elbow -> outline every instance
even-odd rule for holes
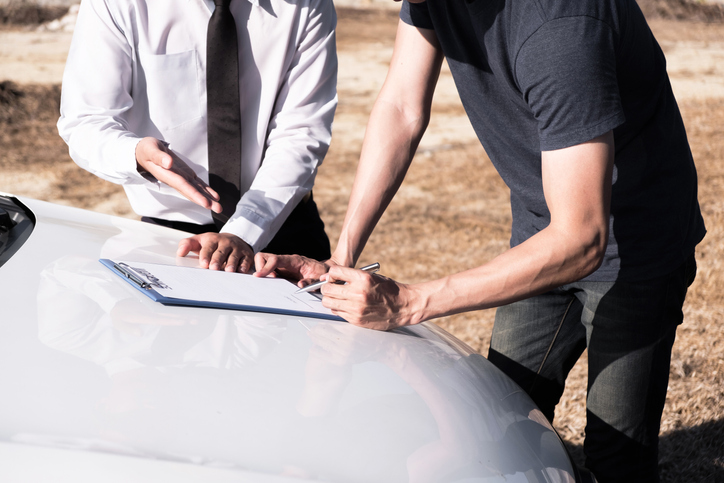
[[[408,102],[402,97],[398,98],[387,95],[383,96],[381,95],[376,102],[370,117],[370,124],[373,120],[385,119],[389,120],[395,128],[395,132],[399,135],[412,140],[413,144],[417,144],[428,127],[431,116],[431,104],[422,102]]]
[[[417,137],[422,137],[429,124],[431,116],[431,105],[427,104],[419,105],[403,105],[400,107],[401,117],[405,125],[409,127],[410,131],[414,133]]]
[[[608,240],[608,226],[604,223],[588,223],[562,224],[553,223],[549,226],[555,234],[554,242],[559,248],[557,260],[561,263],[559,267],[559,283],[563,284],[577,281],[588,276],[594,272],[602,265],[606,251]]]
[[[406,112],[403,117],[410,146],[410,156],[412,157],[416,151],[423,136],[429,124],[430,118],[430,111],[414,111],[412,112]]]
[[[583,278],[595,272],[602,264],[606,251],[608,239],[608,229],[597,229],[591,231],[588,235],[581,240],[579,251],[579,261],[577,268],[576,280]]]

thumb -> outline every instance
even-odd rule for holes
[[[139,145],[139,147],[143,147],[145,158],[152,163],[165,169],[170,169],[173,163],[173,159],[164,142],[154,138],[144,138]]]
[[[190,237],[180,241],[178,247],[176,256],[180,257],[184,257],[191,252],[197,252],[197,253],[201,250],[202,246],[199,240],[195,237]]]
[[[332,283],[339,281],[344,282],[351,282],[354,278],[355,280],[356,270],[351,268],[339,266],[332,266],[329,270],[326,280]]]
[[[272,255],[268,255],[262,252],[260,252],[255,255],[254,260],[255,271],[254,276],[259,277],[265,277],[274,273],[274,271],[276,268],[276,258]]]
[[[173,160],[172,156],[168,153],[159,149],[158,153],[154,158],[154,162],[165,169],[171,169],[173,164]]]

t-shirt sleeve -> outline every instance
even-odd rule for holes
[[[600,20],[586,17],[567,17],[547,22],[524,42],[515,61],[515,78],[524,97],[538,123],[541,150],[545,151],[565,148],[586,142],[619,126],[625,121],[617,83],[614,37],[612,29]]]
[[[400,12],[400,19],[409,25],[420,28],[429,29],[434,29],[429,13],[427,2],[417,3],[412,4],[406,0],[404,0]]]

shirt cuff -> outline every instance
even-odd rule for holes
[[[264,235],[268,230],[269,222],[258,214],[249,210],[240,209],[236,212],[233,219],[224,225],[220,232],[234,234],[250,245],[254,252],[257,253],[267,245],[269,241]]]
[[[114,144],[114,151],[112,154],[113,163],[117,168],[118,174],[126,179],[128,184],[142,184],[149,183],[158,184],[158,182],[154,177],[147,173],[145,175],[139,172],[136,160],[136,149],[142,138],[135,136],[127,136],[118,140],[118,144]]]

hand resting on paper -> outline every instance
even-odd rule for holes
[[[298,255],[278,255],[261,252],[255,255],[254,261],[256,270],[254,275],[258,277],[277,276],[298,282],[300,288],[317,281],[325,274],[329,271],[330,267],[338,265],[333,259],[322,262]]]
[[[254,260],[254,254],[252,248],[238,236],[228,233],[217,233],[209,232],[184,239],[179,242],[177,256],[183,257],[194,251],[199,254],[199,266],[213,270],[224,270],[228,272],[250,273]]]

